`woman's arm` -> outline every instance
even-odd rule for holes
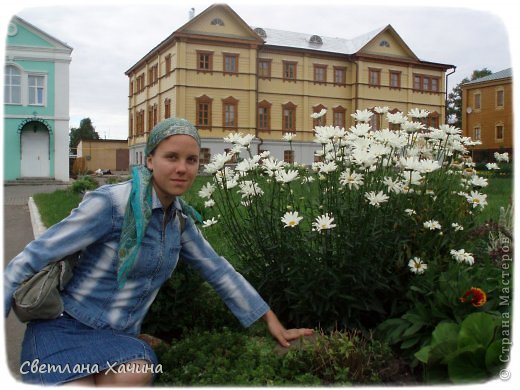
[[[281,346],[285,347],[289,347],[292,340],[305,336],[309,336],[313,334],[313,330],[307,328],[291,329],[287,330],[280,322],[275,314],[271,309],[261,318],[266,322],[268,329],[271,334],[278,342]]]

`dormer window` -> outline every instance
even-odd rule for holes
[[[315,44],[319,45],[323,44],[322,38],[320,36],[316,35],[312,35],[309,40],[309,41],[311,44]]]
[[[214,18],[211,22],[211,26],[212,25],[224,26],[224,21],[223,23],[222,19],[218,18]]]
[[[382,40],[379,44],[379,46],[384,47],[385,47],[389,48],[390,46],[389,42],[385,40]]]
[[[256,28],[255,27],[254,32],[260,36],[260,37],[265,38],[267,37],[265,30],[261,28]]]

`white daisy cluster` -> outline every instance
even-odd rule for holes
[[[337,183],[323,189],[322,194],[359,192],[358,198],[368,207],[384,211],[396,205],[405,205],[404,213],[423,226],[426,231],[435,231],[439,234],[461,231],[465,228],[461,224],[442,221],[447,227],[444,233],[440,222],[427,215],[421,215],[423,211],[415,206],[414,197],[427,196],[431,205],[443,192],[429,182],[438,183],[441,175],[452,176],[461,184],[452,192],[464,197],[468,204],[468,213],[484,208],[487,203],[486,195],[479,192],[488,185],[487,179],[478,176],[466,147],[477,144],[467,137],[463,137],[460,129],[450,125],[441,125],[437,128],[427,126],[427,118],[432,116],[428,110],[416,108],[408,112],[390,111],[389,107],[376,107],[371,110],[357,110],[351,115],[356,121],[349,129],[336,126],[315,126],[313,142],[319,146],[315,153],[316,161],[311,165],[311,169],[279,160],[268,151],[253,156],[251,152],[251,145],[255,138],[253,134],[231,133],[223,139],[232,145],[228,152],[214,155],[204,171],[214,176],[214,184],[206,184],[198,194],[205,199],[205,207],[215,207],[215,201],[212,197],[217,188],[237,195],[242,206],[249,207],[264,196],[275,196],[281,192],[292,194],[295,186],[305,186],[317,179],[325,185]],[[335,212],[335,210],[323,209],[320,216],[309,216],[314,232],[336,228],[332,215],[323,212]],[[285,228],[294,228],[306,217],[291,209],[280,218]],[[282,138],[292,150],[292,143],[297,133],[283,133]],[[494,155],[498,162],[510,161],[507,153]],[[376,119],[380,125],[388,124],[387,128],[376,130],[371,127]],[[328,112],[324,109],[310,116],[318,120]],[[274,191],[265,187],[279,185],[281,189]],[[488,169],[498,169],[493,165],[489,164]],[[244,150],[248,156],[243,158]]]

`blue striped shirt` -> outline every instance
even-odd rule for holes
[[[10,312],[12,294],[22,282],[49,264],[82,249],[81,261],[75,268],[73,277],[62,293],[65,311],[80,321],[94,328],[109,328],[135,335],[139,333],[142,322],[160,287],[172,274],[180,256],[202,276],[216,291],[243,326],[248,327],[268,311],[269,307],[252,286],[222,257],[217,254],[192,221],[184,215],[186,222],[183,233],[175,211],[182,210],[178,199],[167,216],[154,190],[152,218],[145,233],[137,260],[128,277],[126,284],[120,290],[117,283],[118,247],[125,211],[131,188],[131,181],[123,183],[104,186],[86,194],[83,201],[67,218],[50,228],[37,239],[28,244],[26,248],[8,264],[4,272],[5,316]]]

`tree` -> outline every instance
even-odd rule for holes
[[[69,145],[70,149],[76,149],[78,144],[82,140],[95,140],[100,139],[99,135],[96,131],[94,127],[90,118],[85,118],[80,121],[80,128],[71,128],[69,135],[70,139]]]
[[[447,107],[448,117],[448,122],[456,127],[461,128],[462,126],[462,84],[493,74],[488,68],[484,68],[480,70],[474,70],[470,78],[464,78],[460,83],[456,85],[448,95]]]

